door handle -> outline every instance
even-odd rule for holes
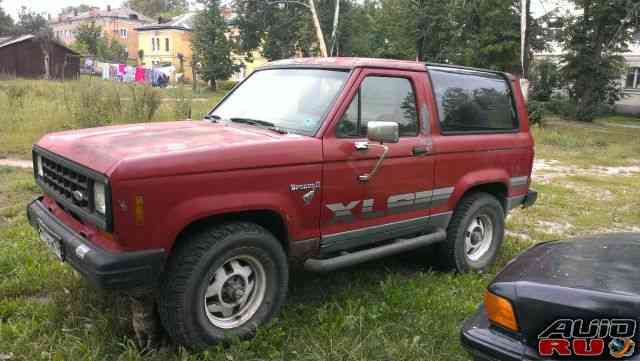
[[[413,149],[413,155],[420,155],[428,153],[428,148],[425,146],[414,146]]]

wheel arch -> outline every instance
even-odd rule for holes
[[[286,253],[288,253],[289,237],[288,228],[283,216],[276,211],[271,209],[253,209],[249,210],[215,214],[206,216],[194,220],[182,228],[178,233],[168,253],[169,258],[177,245],[184,239],[187,234],[206,228],[221,224],[233,222],[247,222],[256,224],[264,228],[273,234],[280,243]]]

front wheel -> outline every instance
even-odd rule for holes
[[[252,336],[257,327],[263,325],[273,318],[285,300],[288,283],[288,266],[285,253],[277,239],[262,227],[249,223],[232,223],[193,233],[181,240],[169,262],[160,292],[159,305],[160,316],[164,327],[172,338],[178,343],[194,349],[198,349],[234,338],[246,338]]]
[[[459,272],[466,272],[473,271],[480,272],[485,270],[493,264],[495,260],[504,236],[504,220],[505,216],[503,207],[495,197],[486,193],[475,193],[463,198],[457,206],[447,230],[447,240],[440,244],[441,259],[449,268],[454,268]]]

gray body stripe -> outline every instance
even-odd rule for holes
[[[400,237],[407,236],[425,231],[431,228],[446,228],[453,212],[445,212],[439,214],[373,226],[327,235],[322,237],[320,243],[321,253],[329,253],[354,248],[377,242]]]
[[[522,186],[527,184],[529,180],[529,177],[527,176],[522,176],[518,177],[512,177],[510,180],[510,185],[513,187]]]

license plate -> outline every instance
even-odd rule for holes
[[[64,250],[59,236],[56,235],[47,229],[44,225],[40,223],[39,226],[39,234],[41,241],[43,241],[57,258],[62,261],[64,260]]]

